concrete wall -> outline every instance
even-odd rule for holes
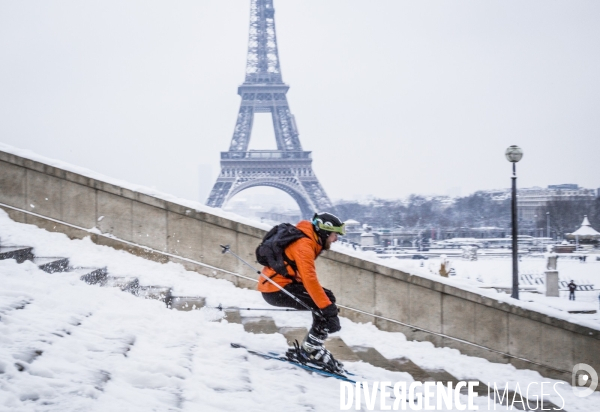
[[[464,353],[539,371],[542,375],[569,380],[572,367],[578,363],[587,363],[600,372],[600,332],[456,288],[330,250],[317,259],[317,268],[323,285],[335,291],[339,303],[349,309],[342,309],[342,315],[361,322],[372,322],[383,330],[403,332],[410,339],[431,341],[434,345],[457,348]],[[238,286],[254,288],[256,282],[236,276],[232,272],[256,279],[256,274],[229,255],[223,255],[218,244],[229,244],[236,253],[254,263],[254,249],[265,232],[255,227],[239,223],[64,170],[0,151],[0,202],[18,209],[3,207],[14,220],[65,233],[72,238],[82,238],[91,234],[85,230],[95,227],[115,238],[92,234],[93,241],[161,262],[174,261],[205,275],[226,278]],[[220,269],[211,269],[189,260],[213,266]]]

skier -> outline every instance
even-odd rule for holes
[[[275,272],[271,267],[265,266],[262,273],[297,298],[314,310],[312,327],[300,345],[289,350],[287,354],[291,359],[304,363],[309,362],[328,370],[335,372],[343,372],[343,365],[333,357],[323,345],[329,333],[335,333],[341,329],[335,297],[331,291],[322,287],[317,277],[315,266],[315,260],[323,250],[330,249],[331,244],[337,241],[339,235],[345,235],[345,227],[339,218],[329,213],[314,214],[312,221],[306,220],[300,221],[296,226],[305,236],[288,245],[284,251],[284,258],[289,276],[283,276]],[[266,302],[273,306],[286,307],[302,310],[307,310],[285,293],[261,276],[259,279],[258,288]]]
[[[569,300],[575,300],[575,291],[577,287],[577,286],[572,279],[568,285],[567,284],[569,291]]]

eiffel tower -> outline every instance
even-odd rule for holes
[[[251,0],[250,25],[245,81],[237,90],[242,99],[229,151],[221,153],[221,172],[207,200],[207,205],[213,207],[221,207],[239,192],[252,187],[267,186],[279,189],[289,194],[298,204],[302,215],[306,218],[318,211],[332,210],[332,204],[313,171],[311,153],[302,149],[294,116],[290,110],[286,95],[289,88],[282,80],[275,28],[273,0]],[[248,150],[255,113],[271,113],[277,146],[277,150]]]

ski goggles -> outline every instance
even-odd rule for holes
[[[335,226],[330,222],[325,222],[317,221],[316,224],[318,228],[323,230],[337,233],[341,235],[345,235],[346,234],[345,229],[345,222],[344,224],[343,222],[341,226]]]

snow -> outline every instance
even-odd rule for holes
[[[208,308],[186,312],[167,310],[162,302],[137,298],[118,289],[90,286],[80,281],[75,273],[44,273],[29,261],[18,265],[13,259],[0,262],[0,410],[4,412],[53,411],[252,411],[269,412],[314,410],[319,411],[339,410],[340,381],[309,374],[290,365],[249,355],[243,350],[230,348],[229,342],[239,342],[258,349],[284,350],[287,345],[284,336],[246,333],[241,325],[227,322],[218,311]],[[66,256],[76,266],[107,266],[110,275],[138,277],[141,285],[171,286],[175,295],[206,296],[208,306],[267,307],[257,291],[237,288],[228,281],[206,277],[186,270],[180,264],[151,262],[108,247],[96,245],[90,239],[70,240],[64,234],[47,232],[34,226],[14,222],[0,209],[0,234],[3,244],[30,245],[38,256]],[[466,356],[453,349],[433,347],[432,343],[407,341],[403,334],[380,331],[371,324],[358,324],[342,318],[343,330],[338,334],[349,346],[360,345],[374,347],[388,358],[406,357],[423,367],[446,370],[460,379],[472,379],[523,388],[532,382],[555,382],[529,370],[517,370],[511,365],[491,363],[484,359]],[[347,362],[346,367],[366,381],[413,381],[409,374],[385,371],[365,363]],[[591,411],[600,403],[600,392],[585,398],[577,398],[567,384],[556,387],[570,411]],[[272,312],[272,316],[279,327],[308,327],[311,315],[302,312]],[[486,397],[474,400],[481,410],[488,410]],[[560,406],[562,399],[555,394],[548,399]],[[491,404],[495,410],[504,410],[502,406]]]
[[[581,226],[579,229],[569,235],[573,236],[599,236],[600,238],[600,232],[598,232],[590,226]]]

